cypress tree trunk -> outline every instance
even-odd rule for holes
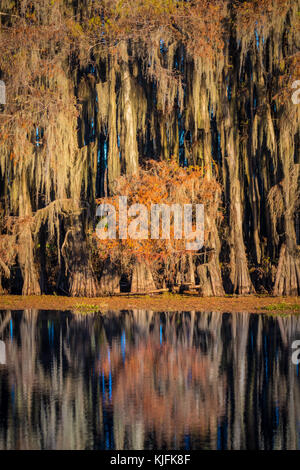
[[[143,292],[147,292],[155,290],[156,288],[153,278],[150,266],[146,261],[139,261],[137,260],[134,266],[132,275],[131,288],[131,292],[134,293]]]
[[[18,239],[19,251],[18,258],[23,278],[23,282],[22,295],[40,295],[41,291],[39,283],[37,271],[35,265],[34,254],[34,245],[30,228],[27,224],[24,224]]]
[[[19,227],[18,244],[18,259],[23,279],[22,295],[40,295],[41,291],[39,281],[37,270],[35,265],[34,252],[34,243],[30,224],[32,213],[26,175],[24,171],[22,178],[22,185],[20,189],[19,202],[19,217],[24,220]]]
[[[218,248],[210,248],[211,251],[208,252],[208,258],[207,263],[197,266],[197,274],[199,278],[199,282],[201,287],[200,290],[201,295],[206,296],[222,296],[225,294],[222,280],[219,259],[219,253]]]
[[[232,289],[233,293],[244,295],[254,292],[249,273],[245,247],[243,236],[243,210],[241,200],[241,190],[239,170],[239,158],[237,150],[238,144],[233,140],[238,138],[234,135],[233,126],[229,125],[227,128],[227,144],[226,148],[230,190],[230,219],[229,223],[230,229],[230,265],[231,271],[230,276],[232,284]]]
[[[109,73],[109,97],[108,120],[109,147],[108,152],[107,164],[109,192],[113,194],[116,179],[120,176],[120,161],[118,145],[117,138],[117,124],[116,81],[116,64],[115,60],[111,57],[111,62],[109,68],[108,75]]]
[[[121,120],[120,125],[123,158],[125,159],[126,171],[126,175],[136,174],[138,171],[138,157],[137,134],[137,109],[134,97],[134,89],[135,83],[130,73],[128,61],[127,42],[122,41],[120,45],[120,54],[122,59],[121,66],[121,100],[120,107],[121,105],[120,116]]]
[[[273,293],[275,296],[290,295],[295,296],[300,295],[300,262],[298,253],[294,250],[288,249],[287,245],[283,244],[280,251],[280,255]]]
[[[278,296],[285,295],[290,295],[295,296],[300,295],[300,257],[299,250],[296,243],[296,237],[294,224],[294,220],[288,210],[287,210],[284,217],[285,235],[286,242],[281,245],[279,260],[274,287],[273,294]]]
[[[0,268],[0,295],[3,295],[4,294],[4,290],[2,284],[2,276],[3,278],[2,273]]]
[[[80,222],[76,217],[71,225],[72,228],[69,229],[66,235],[64,243],[62,247],[62,253],[64,257],[67,270],[69,274],[69,292],[71,296],[95,297],[98,291],[97,284],[91,263],[87,242]]]
[[[119,268],[108,258],[104,263],[101,276],[99,288],[99,294],[101,295],[116,294],[120,293],[120,283],[121,277],[119,272]]]
[[[300,295],[300,254],[297,245],[294,218],[296,209],[299,205],[299,199],[300,191],[299,182],[300,172],[299,165],[294,164],[294,153],[298,150],[294,148],[294,141],[291,142],[289,133],[284,132],[283,137],[285,137],[280,147],[280,153],[283,166],[284,177],[281,183],[277,188],[276,191],[279,196],[273,205],[272,209],[277,213],[275,225],[279,216],[283,217],[284,241],[280,250],[280,255],[273,293],[276,295]],[[287,118],[285,112],[281,117],[283,124]],[[282,208],[281,212],[276,205]],[[292,115],[293,109],[290,114]]]

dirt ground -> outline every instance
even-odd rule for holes
[[[86,298],[77,298],[54,296],[0,296],[0,310],[18,310],[29,309],[52,310],[70,310],[82,313],[92,313],[98,311],[104,312],[110,310],[121,310],[144,309],[156,311],[210,311],[233,312],[266,313],[280,313],[285,314],[296,313],[300,313],[300,297],[244,296],[246,297],[237,296],[215,297],[205,298],[194,295],[174,295],[166,293],[165,294],[149,296],[134,296],[128,295],[108,297]]]

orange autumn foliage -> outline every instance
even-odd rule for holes
[[[116,208],[117,234],[119,226],[119,196],[128,196],[128,207],[136,203],[142,204],[146,207],[149,215],[152,204],[165,204],[170,206],[174,204],[204,204],[205,217],[212,217],[218,221],[222,216],[220,205],[221,186],[214,177],[210,177],[206,167],[193,166],[186,168],[182,167],[174,160],[160,162],[154,161],[149,161],[145,169],[140,169],[139,173],[130,177],[121,177],[117,180],[115,193],[113,197],[97,199],[98,203],[110,203]],[[97,241],[98,253],[102,260],[109,258],[115,261],[120,261],[125,267],[134,259],[146,260],[152,263],[162,263],[169,257],[178,258],[186,251],[185,245],[186,241],[184,234],[181,240],[174,239],[174,219],[171,215],[170,226],[170,239],[150,239],[150,223],[148,227],[148,239],[118,239],[99,240],[94,233],[94,237]],[[205,241],[209,231],[205,230]],[[128,217],[128,225],[133,218]]]

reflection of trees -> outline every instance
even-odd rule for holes
[[[133,311],[132,319],[142,319],[138,323],[141,335],[137,343],[128,346],[126,352],[126,367],[120,367],[120,343],[114,342],[110,359],[111,368],[116,370],[115,387],[113,391],[113,399],[116,447],[120,449],[126,447],[138,449],[144,448],[144,440],[153,437],[158,447],[176,448],[183,446],[185,436],[193,435],[198,441],[205,442],[205,438],[209,434],[212,447],[216,447],[218,421],[224,413],[226,381],[224,374],[218,372],[221,358],[220,352],[215,347],[215,355],[202,354],[201,350],[207,348],[206,342],[210,342],[213,349],[212,334],[208,331],[201,339],[202,331],[197,329],[202,327],[199,316],[192,312],[188,315],[168,314],[161,319],[155,314],[149,314],[150,323],[146,324],[141,311]],[[219,320],[218,315],[212,314],[211,325],[215,335]],[[101,365],[106,373],[109,366],[108,359]],[[199,340],[204,344],[199,347]],[[151,332],[149,336],[149,325]]]
[[[300,389],[296,366],[292,364],[290,347],[293,340],[299,339],[300,317],[270,318],[256,315],[184,312],[180,313],[157,314],[150,311],[110,312],[105,316],[77,316],[55,312],[45,313],[32,310],[0,313],[0,338],[6,343],[7,365],[0,365],[0,449],[23,448],[29,449],[50,448],[64,449],[105,448],[129,449],[154,448],[297,448],[300,416]]]
[[[27,449],[54,448],[64,449],[85,447],[87,428],[87,424],[84,416],[88,409],[86,405],[86,384],[79,370],[73,377],[72,370],[64,369],[62,365],[63,343],[62,334],[58,335],[56,354],[52,355],[50,364],[45,368],[43,362],[43,339],[38,323],[38,310],[24,310],[21,321],[15,321],[19,335],[13,341],[7,340],[7,350],[8,390],[2,388],[1,405],[3,396],[6,401],[8,396],[8,406],[6,411],[0,410],[5,416],[7,434],[0,424],[0,448]],[[50,343],[52,333],[50,327]]]

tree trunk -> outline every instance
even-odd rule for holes
[[[129,175],[138,173],[138,169],[139,165],[138,160],[137,129],[137,113],[135,107],[135,102],[133,94],[134,80],[131,76],[128,61],[127,43],[124,40],[120,45],[120,50],[122,58],[121,71],[121,120],[120,124],[121,128],[121,133],[122,147],[124,150],[124,155],[126,167],[126,174]]]
[[[280,255],[273,293],[274,295],[279,296],[285,295],[290,296],[296,296],[300,295],[300,261],[299,254],[294,250],[289,249],[286,244],[283,244],[280,251]]]
[[[200,286],[201,284],[200,294],[204,296],[222,296],[225,294],[223,286],[221,271],[219,260],[219,256],[221,248],[217,227],[215,222],[212,218],[205,215],[205,226],[209,234],[206,244],[206,248],[208,251],[208,258],[205,264],[201,265],[198,265],[197,270]]]
[[[156,289],[156,288],[151,271],[150,267],[148,263],[144,261],[137,261],[133,269],[131,285],[131,292],[135,293],[136,292],[143,292],[152,291]]]
[[[73,297],[95,297],[97,294],[97,282],[92,267],[87,243],[85,237],[79,224],[78,220],[71,225],[74,227],[67,232],[62,248],[62,253],[64,257],[66,265],[66,268],[69,272],[69,294]]]
[[[41,293],[46,294],[48,293],[48,282],[46,268],[46,231],[44,226],[43,226],[40,231],[39,241],[40,245],[39,255],[40,277],[40,283]]]
[[[223,296],[224,292],[218,259],[215,253],[212,253],[211,260],[206,264],[197,266],[197,272],[199,279],[199,283],[201,287],[200,290],[200,294],[204,296]]]
[[[23,279],[22,295],[40,295],[41,291],[39,283],[37,271],[35,266],[34,255],[34,247],[31,230],[29,224],[25,223],[22,227],[19,235],[18,244],[19,245],[18,252],[18,257],[21,271]]]
[[[0,269],[0,295],[4,295],[5,292],[4,291],[2,284],[2,277],[3,277]]]
[[[116,294],[120,293],[120,282],[121,278],[118,267],[113,264],[110,259],[105,261],[100,281],[99,292],[102,295]]]
[[[228,134],[227,139],[227,156],[229,176],[230,192],[230,262],[231,272],[230,276],[232,285],[232,292],[236,294],[249,294],[254,292],[254,288],[251,281],[248,266],[243,236],[243,212],[241,200],[241,188],[239,170],[239,156],[237,150],[236,152],[237,145],[234,140],[233,127],[228,126],[227,130]]]
[[[18,240],[18,258],[23,280],[22,295],[40,295],[41,291],[37,271],[35,266],[34,253],[34,244],[30,225],[30,221],[25,221],[20,224]],[[19,201],[19,215],[21,219],[31,218],[32,216],[31,202],[27,185],[27,176],[25,172],[23,172],[21,183],[22,183],[20,190]]]
[[[285,242],[281,247],[278,267],[273,291],[274,295],[294,295],[296,296],[300,294],[300,253],[297,244],[296,233],[295,229],[294,218],[299,198],[299,165],[293,165],[291,158],[292,153],[288,148],[282,154],[284,177],[282,184],[283,189],[284,207],[284,211],[283,215],[284,219]]]
[[[189,254],[182,255],[181,258],[179,266],[179,270],[177,276],[177,283],[182,285],[186,284],[190,284],[195,285],[195,268],[193,260],[191,253],[187,253]]]
[[[109,99],[108,122],[109,146],[108,151],[107,162],[108,186],[110,194],[114,194],[114,188],[116,179],[120,176],[120,162],[118,145],[117,140],[117,122],[116,83],[116,79],[115,60],[111,58],[111,62],[109,69]],[[105,187],[106,182],[104,182]]]

